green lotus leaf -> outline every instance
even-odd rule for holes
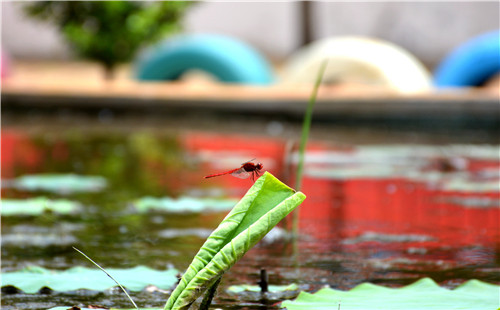
[[[254,184],[245,195],[235,206],[207,239],[184,274],[180,282],[166,303],[165,309],[188,309],[192,303],[210,287],[233,265],[250,249],[268,233],[274,226],[299,205],[305,199],[305,195],[290,188],[266,171]]]
[[[69,291],[81,289],[85,289],[102,291],[116,286],[116,283],[100,270],[96,268],[74,267],[64,271],[55,270],[51,270],[36,266],[31,266],[18,271],[2,273],[2,287],[7,286],[13,286],[28,294],[37,293],[42,287],[48,287],[55,291]],[[108,268],[105,270],[120,282],[123,286],[132,291],[140,291],[149,285],[153,285],[161,289],[170,289],[177,281],[178,270],[170,269],[163,271],[159,271],[143,266],[138,266],[130,269],[120,269]]]
[[[252,285],[244,284],[242,285],[233,285],[227,288],[227,292],[237,294],[243,292],[259,292],[261,291],[261,287],[257,285]],[[290,284],[288,285],[269,285],[268,287],[268,291],[271,292],[295,291],[299,290],[299,288],[297,284]]]
[[[340,301],[340,310],[362,310],[373,309],[396,310],[454,310],[465,309],[472,310],[497,309],[500,286],[486,283],[476,280],[470,280],[456,288],[452,290],[440,287],[437,283],[428,278],[423,278],[412,284],[399,288],[388,288],[368,283],[363,283],[348,291],[342,291],[329,288],[324,288],[315,293],[301,292],[295,300],[282,302],[281,307],[290,310],[338,310]]]
[[[68,214],[75,213],[81,210],[81,204],[70,200],[62,199],[56,199],[54,200],[43,197],[34,197],[36,198],[22,199],[2,199],[2,209],[1,216],[28,215],[39,215],[47,211],[53,212],[59,214]]]
[[[107,183],[106,179],[100,176],[87,176],[72,174],[38,174],[34,175],[27,175],[21,176],[11,181],[6,182],[8,187],[10,186],[20,190],[29,191],[37,191],[39,190],[62,194],[68,194],[76,192],[96,192],[100,191],[106,187]]]
[[[238,200],[230,199],[204,199],[188,197],[181,197],[177,199],[166,197],[161,198],[147,197],[143,197],[132,203],[139,213],[146,212],[150,210],[155,210],[179,213],[192,212],[203,212],[210,211],[217,212],[230,210]]]

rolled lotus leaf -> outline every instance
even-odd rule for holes
[[[176,288],[166,303],[165,310],[176,309],[174,310],[188,309],[195,300],[200,296],[250,249],[287,215],[297,207],[306,198],[302,192],[296,192],[281,182],[266,171],[255,183],[241,200],[236,205],[208,238],[195,257]]]

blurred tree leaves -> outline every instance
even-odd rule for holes
[[[180,22],[186,9],[195,2],[189,1],[41,1],[29,3],[25,7],[26,12],[32,17],[51,22],[57,26],[79,56],[99,62],[104,66],[107,78],[112,77],[114,68],[118,63],[130,61],[141,47],[147,44],[152,43],[170,34],[180,31],[181,27]]]

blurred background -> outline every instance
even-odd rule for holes
[[[374,3],[316,2],[299,2],[256,3],[242,2],[192,2],[188,5],[179,4],[169,12],[170,16],[156,22],[170,25],[170,29],[158,27],[151,31],[159,34],[143,36],[143,42],[135,44],[125,61],[116,56],[118,63],[133,63],[145,48],[176,33],[191,35],[196,34],[215,34],[227,36],[246,43],[266,60],[273,70],[290,63],[293,57],[301,47],[327,38],[352,37],[371,38],[396,45],[410,54],[432,74],[448,55],[466,41],[486,33],[498,30],[499,11],[497,2],[437,2],[433,3],[407,2],[403,3],[383,2]],[[4,53],[14,61],[32,60],[59,61],[81,60],[82,43],[76,43],[68,29],[62,30],[63,19],[55,12],[46,14],[45,21],[40,21],[41,15],[27,14],[30,2],[7,2],[2,4],[2,46]],[[78,27],[91,32],[92,19],[81,14]],[[124,34],[133,30],[134,18],[128,20],[128,26],[122,30]],[[108,17],[104,14],[92,17],[94,21]],[[32,14],[36,5],[31,4]],[[47,6],[45,13],[53,9]],[[90,7],[86,14],[91,12]],[[68,17],[72,15],[67,11]]]
[[[321,65],[328,60],[317,99],[305,159],[302,190],[308,197],[299,209],[300,239],[289,238],[290,218],[286,220],[227,273],[214,303],[220,309],[278,309],[277,303],[297,294],[273,295],[264,301],[259,295],[228,293],[231,285],[256,284],[261,268],[267,269],[271,285],[299,284],[300,289],[313,292],[326,285],[346,290],[366,281],[396,288],[426,276],[451,289],[473,278],[500,285],[500,110],[500,2],[254,2],[14,1],[1,3],[1,79],[2,275],[34,266],[63,272],[74,266],[91,266],[71,248],[75,245],[106,268],[132,268],[140,265],[183,272],[206,238],[253,183],[228,175],[204,180],[205,175],[231,170],[252,159],[293,188],[303,117]],[[15,283],[2,283],[2,309],[46,309],[56,306],[99,304],[115,307],[129,307],[127,299],[111,289],[47,295],[46,280],[30,295]],[[130,292],[141,307],[161,307],[170,293],[166,290],[141,290]]]
[[[498,28],[499,12],[498,2],[405,2],[401,3],[387,2],[360,2],[356,3],[340,2],[293,2],[252,3],[246,2],[202,2],[192,6],[187,9],[180,23],[185,33],[217,33],[236,37],[252,45],[273,62],[282,63],[298,48],[312,41],[332,36],[341,36],[352,35],[373,37],[389,41],[401,46],[411,52],[430,69],[435,68],[447,54],[460,44],[473,37]],[[22,8],[25,4],[17,2],[5,2],[2,9],[2,46],[16,59],[68,60],[75,56],[56,27],[47,23],[42,23],[27,17]]]

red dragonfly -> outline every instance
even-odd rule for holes
[[[242,179],[247,179],[245,178],[251,177],[251,178],[254,183],[256,175],[258,177],[260,176],[260,172],[263,168],[263,164],[259,163],[256,164],[252,162],[255,158],[242,164],[241,167],[224,172],[210,175],[203,177],[206,178],[210,178],[224,175],[231,174],[231,175]]]

